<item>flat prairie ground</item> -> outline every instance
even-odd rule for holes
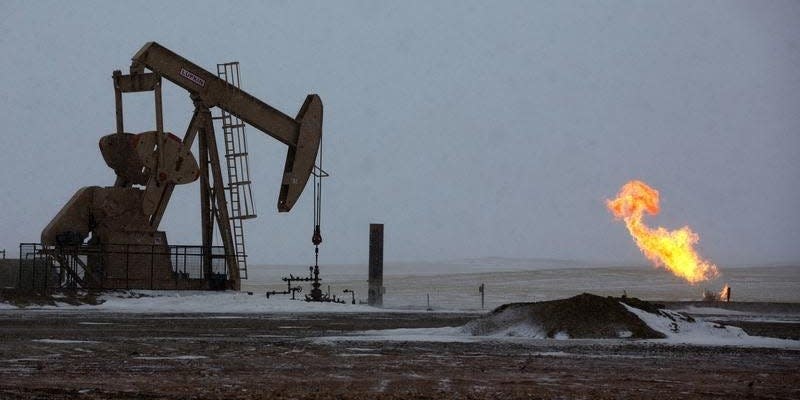
[[[117,314],[104,312],[12,310],[0,312],[0,399],[505,399],[619,399],[736,399],[800,399],[800,350],[735,347],[714,347],[658,344],[627,340],[588,340],[484,339],[468,341],[371,340],[349,335],[364,330],[461,326],[478,314],[454,313],[274,314]],[[760,335],[799,336],[800,324],[749,321],[747,329],[758,330]]]

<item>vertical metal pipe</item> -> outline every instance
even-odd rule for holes
[[[112,76],[114,84],[115,94],[116,121],[117,133],[124,133],[123,120],[122,95],[121,90],[119,86],[119,80],[122,74],[120,70],[114,70]]]
[[[202,261],[203,277],[208,280],[212,278],[212,252],[211,248],[213,243],[213,223],[210,200],[209,173],[208,165],[209,159],[205,135],[198,135],[198,144],[200,175],[200,184],[202,239]]]
[[[479,291],[481,295],[481,309],[484,309],[485,307],[485,283],[482,283],[479,288]]]
[[[31,265],[31,279],[30,286],[31,290],[35,290],[37,289],[36,284],[36,269],[37,261],[36,254],[34,254],[33,257]]]
[[[162,103],[161,77],[157,75],[154,90],[155,104],[155,108],[156,130],[158,134],[159,141],[158,146],[158,169],[162,170],[166,168],[166,152],[164,149],[167,140],[166,135],[164,135],[163,126]]]
[[[154,245],[151,244],[150,247],[150,289],[152,290],[155,288],[153,287],[154,281]]]
[[[48,292],[49,288],[49,283],[50,275],[48,266],[51,263],[47,262],[44,265],[45,272],[44,275],[44,293]]]
[[[23,256],[23,244],[20,244],[19,256],[18,265],[17,281],[15,286],[19,289],[22,289],[22,269],[23,259],[28,257],[27,256],[26,254],[24,258]],[[33,245],[34,249],[36,248],[36,245]]]
[[[209,168],[213,182],[214,191],[213,189],[214,201],[211,206],[216,206],[216,216],[218,228],[225,252],[225,257],[228,269],[228,279],[233,285],[232,289],[237,291],[240,290],[240,280],[238,263],[234,246],[233,241],[227,203],[217,147],[216,140],[214,134],[214,128],[210,112],[206,109],[204,112],[205,124],[204,133],[206,136],[206,143],[210,163]]]
[[[156,80],[154,91],[155,97],[155,111],[156,125],[156,129],[159,133],[163,132],[162,97],[161,82],[161,78],[159,75]]]
[[[372,306],[382,307],[382,296],[384,292],[383,283],[383,224],[370,224],[369,255],[369,277],[368,304]]]

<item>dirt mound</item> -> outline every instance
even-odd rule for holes
[[[507,304],[499,307],[486,316],[470,322],[465,326],[466,330],[476,336],[493,335],[518,336],[549,338],[639,338],[643,339],[664,338],[663,334],[652,329],[637,316],[626,309],[622,302],[634,307],[653,313],[659,313],[657,305],[633,298],[624,298],[604,297],[585,293],[572,298],[534,303],[517,303]]]

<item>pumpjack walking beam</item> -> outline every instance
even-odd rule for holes
[[[323,111],[321,98],[315,94],[308,95],[303,105],[295,118],[290,117],[222,79],[155,42],[149,42],[133,56],[130,71],[132,76],[147,76],[144,72],[145,68],[185,89],[200,99],[209,108],[216,106],[236,116],[250,125],[280,141],[288,146],[286,162],[278,202],[278,211],[289,212],[302,192],[312,172],[321,139]]]

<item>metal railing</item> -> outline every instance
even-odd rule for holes
[[[24,290],[45,290],[71,288],[92,290],[113,289],[150,289],[173,290],[223,289],[226,285],[228,265],[221,246],[210,247],[210,252],[202,246],[123,244],[85,245],[71,246],[50,246],[37,243],[21,243],[20,248],[19,270],[17,288]]]

